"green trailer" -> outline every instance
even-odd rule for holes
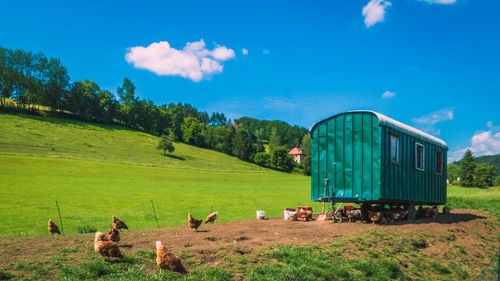
[[[311,197],[313,201],[338,203],[343,202],[376,204],[403,205],[407,207],[419,204],[434,205],[446,205],[447,193],[447,146],[445,142],[435,137],[376,112],[372,111],[351,111],[332,116],[315,123],[311,129]]]

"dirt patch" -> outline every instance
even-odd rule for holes
[[[122,231],[120,245],[124,255],[135,253],[141,250],[153,254],[157,240],[161,240],[167,247],[186,261],[188,267],[194,268],[199,267],[222,266],[226,263],[230,263],[232,257],[244,257],[266,246],[277,244],[300,244],[309,243],[327,245],[346,238],[362,240],[367,234],[379,230],[395,233],[407,233],[422,238],[410,242],[418,246],[419,250],[428,255],[436,255],[445,258],[443,248],[455,247],[459,251],[464,251],[474,258],[469,267],[473,274],[478,273],[483,265],[486,266],[489,261],[487,257],[498,250],[500,233],[496,219],[485,212],[474,210],[455,210],[449,215],[440,215],[436,218],[421,219],[413,222],[402,222],[391,225],[384,225],[353,223],[332,223],[332,221],[320,221],[300,222],[284,221],[280,218],[272,218],[265,220],[250,220],[202,225],[199,232],[190,232],[187,226],[153,229]],[[49,263],[63,251],[71,253],[63,264],[75,264],[86,257],[94,255],[93,250],[94,234],[68,234],[70,235],[8,238],[0,239],[0,270],[15,272],[19,264],[28,265]],[[146,271],[151,272],[155,270],[154,262]],[[396,248],[388,249],[396,255],[400,249]]]

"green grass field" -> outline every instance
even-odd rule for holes
[[[157,137],[116,126],[107,126],[53,118],[0,114],[0,237],[47,234],[46,223],[49,218],[59,223],[55,201],[59,201],[65,233],[74,233],[81,229],[107,230],[110,226],[110,219],[113,214],[127,222],[132,229],[151,228],[156,226],[151,205],[153,199],[160,226],[185,225],[188,211],[198,218],[205,216],[213,210],[220,211],[219,221],[225,221],[255,218],[255,210],[265,210],[268,216],[280,216],[282,208],[300,205],[313,205],[317,211],[321,205],[310,201],[310,177],[272,171],[237,159],[221,153],[177,143],[175,152],[170,156],[163,156],[156,148]],[[482,190],[450,186],[448,193],[449,205],[453,208],[471,208],[487,210],[500,217],[500,187]]]
[[[309,190],[310,179],[304,176],[283,173],[261,168],[221,153],[177,143],[173,157],[162,156],[156,148],[157,137],[115,126],[103,126],[67,120],[37,117],[0,114],[0,199],[0,237],[26,235],[47,235],[46,222],[50,218],[59,224],[55,201],[58,200],[62,214],[65,233],[76,233],[78,228],[93,228],[106,231],[110,226],[111,215],[115,215],[127,222],[132,229],[157,227],[151,205],[153,199],[160,227],[186,224],[188,211],[198,218],[205,216],[213,210],[220,212],[219,221],[225,221],[255,218],[255,210],[265,210],[267,216],[280,216],[282,207],[295,207],[302,204],[311,205]]]
[[[188,211],[198,218],[203,217],[213,210],[219,211],[219,222],[255,218],[255,210],[265,210],[268,216],[281,216],[281,208],[311,205],[319,212],[321,205],[310,201],[310,177],[268,170],[223,154],[178,143],[172,156],[162,156],[156,148],[157,137],[116,126],[104,126],[67,120],[18,115],[0,114],[0,237],[48,235],[46,221],[50,218],[59,223],[55,201],[59,202],[63,219],[65,233],[75,233],[81,230],[108,230],[111,225],[111,215],[115,215],[126,221],[131,229],[155,228],[156,224],[151,206],[153,199],[160,227],[185,225]],[[220,266],[206,266],[192,259],[189,250],[179,252],[179,257],[193,269],[187,276],[178,276],[168,271],[146,271],[155,261],[155,252],[140,250],[114,262],[102,261],[94,252],[91,246],[59,249],[60,253],[39,264],[35,259],[0,268],[0,275],[17,280],[61,279],[66,280],[236,280],[236,276],[253,280],[455,280],[472,278],[470,269],[478,266],[476,252],[466,252],[455,240],[452,230],[440,234],[419,232],[411,233],[386,231],[382,229],[351,236],[347,234],[334,242],[298,245],[276,245],[259,249],[250,254],[241,255],[241,250],[221,259]],[[448,186],[448,205],[453,208],[469,208],[486,210],[500,217],[500,187],[483,189]],[[490,265],[480,264],[485,279],[497,277],[498,261],[489,252],[483,257]],[[477,234],[481,243],[493,243],[491,239]],[[446,258],[434,255],[438,246]],[[428,253],[422,248],[422,244],[434,249]],[[498,221],[487,226],[491,229],[497,229]],[[217,255],[225,253],[228,249],[220,249]]]
[[[495,187],[491,188],[482,189],[476,188],[466,188],[457,186],[449,185],[448,188],[448,205],[453,208],[459,208],[478,209],[487,211],[495,215],[500,220],[500,186]]]

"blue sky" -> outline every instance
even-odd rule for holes
[[[450,159],[458,158],[466,148],[472,148],[476,155],[500,153],[500,24],[498,20],[499,0],[474,1],[468,0],[399,0],[299,1],[163,1],[153,2],[121,1],[6,1],[0,9],[0,46],[40,51],[48,56],[61,58],[73,81],[88,79],[96,81],[101,87],[114,92],[126,76],[137,85],[137,94],[156,103],[186,102],[202,110],[223,112],[232,118],[247,116],[263,119],[278,119],[309,128],[315,121],[332,114],[355,109],[371,109],[435,135],[448,143]]]

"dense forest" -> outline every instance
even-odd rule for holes
[[[291,171],[295,165],[287,153],[290,148],[300,145],[309,130],[296,126],[292,126],[282,121],[265,121],[244,117],[232,122],[223,113],[215,112],[210,114],[200,111],[189,104],[177,103],[157,105],[152,100],[140,99],[135,94],[136,88],[132,81],[125,78],[122,85],[116,89],[117,97],[109,91],[101,88],[95,81],[87,80],[72,82],[66,69],[58,58],[47,58],[44,54],[4,48],[0,48],[0,110],[9,111],[35,113],[40,111],[40,107],[44,107],[61,116],[79,119],[84,121],[108,124],[118,124],[159,136],[164,135],[173,140],[218,151],[235,156],[245,161],[280,170]],[[9,105],[8,100],[14,100],[14,106]],[[254,161],[258,153],[258,161]]]

